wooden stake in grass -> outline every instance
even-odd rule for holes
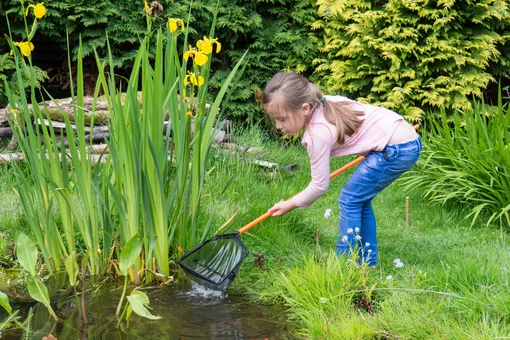
[[[316,232],[316,247],[318,250],[319,246],[320,234],[320,229],[317,229]]]
[[[406,197],[406,225],[409,225],[409,197]]]

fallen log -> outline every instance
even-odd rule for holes
[[[13,134],[12,129],[9,127],[0,127],[0,137],[6,138],[10,138]]]
[[[93,116],[95,124],[107,124],[110,116],[108,105],[104,96],[98,97],[93,111],[94,101],[94,97],[84,97],[83,111],[85,123],[89,126]],[[42,108],[46,107],[47,112],[51,120],[56,121],[65,121],[64,114],[67,115],[71,122],[75,122],[74,111],[74,105],[73,98],[65,98],[63,99],[56,99],[38,103],[39,107]],[[0,109],[0,127],[8,126],[7,113],[10,108],[8,105],[7,107]],[[142,92],[138,90],[137,98],[141,108],[142,102]],[[126,93],[121,93],[121,101],[124,105]],[[32,104],[27,104],[32,117]],[[165,111],[166,120],[169,118],[168,111]],[[210,109],[211,105],[207,103],[206,106],[206,110]],[[196,100],[195,100],[192,111],[194,111]]]

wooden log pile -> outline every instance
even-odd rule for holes
[[[109,114],[107,103],[99,98],[95,105],[94,126],[90,126],[92,115],[93,97],[85,97],[84,110],[86,124],[85,129],[85,140],[90,143],[89,152],[86,156],[91,158],[94,163],[104,162],[108,156],[108,147],[105,143],[110,137],[108,124]],[[259,166],[274,171],[283,170],[291,175],[297,163],[281,166],[276,163],[269,162],[262,159],[267,156],[261,147],[240,146],[236,143],[238,138],[230,134],[231,128],[231,122],[227,120],[218,122],[213,147],[219,149],[221,153],[233,156],[240,156]],[[53,127],[58,142],[63,142],[65,147],[69,147],[64,133],[66,129],[63,113],[67,115],[71,122],[74,122],[73,109],[73,103],[71,98],[39,103],[39,107],[45,107],[49,115],[50,120],[46,119],[36,119],[33,124],[39,126],[44,125]],[[24,161],[24,155],[20,152],[14,152],[18,143],[8,122],[7,114],[11,108],[7,107],[0,110],[0,147],[8,142],[5,152],[0,153],[0,165]],[[168,126],[171,122],[167,119],[164,123],[162,138],[171,138],[171,136],[165,136]],[[72,128],[76,132],[76,127],[71,123]],[[29,111],[33,110],[30,104]],[[138,99],[141,100],[141,92]]]

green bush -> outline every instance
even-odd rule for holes
[[[76,60],[80,36],[82,40],[83,56],[91,56],[93,61],[93,50],[97,50],[99,55],[103,57],[107,56],[106,36],[108,36],[112,50],[115,67],[130,66],[135,57],[140,40],[146,31],[146,20],[144,14],[144,0],[135,1],[113,0],[48,0],[43,2],[47,10],[44,20],[39,22],[38,34],[55,39],[63,50],[67,50],[67,32],[69,32],[69,45],[73,47],[73,59]],[[13,37],[26,37],[23,17],[25,16],[20,0],[7,0],[1,9],[8,17]],[[171,0],[160,0],[164,12],[156,16],[152,15],[153,27],[165,25],[168,18],[182,18],[187,17],[189,6],[187,1],[177,3]],[[1,22],[0,29],[7,31],[7,23]],[[39,1],[24,1],[24,8],[31,4]]]
[[[228,71],[248,48],[244,76],[235,84],[230,97],[221,104],[228,117],[243,121],[259,121],[263,115],[257,103],[261,90],[275,73],[282,70],[296,71],[307,76],[330,94],[339,93],[394,109],[412,120],[421,119],[424,111],[442,109],[469,109],[471,96],[480,96],[489,83],[500,77],[510,77],[510,11],[506,0],[460,1],[397,0],[385,1],[343,0],[274,0],[270,1],[232,0],[203,0],[192,2],[190,22],[190,39],[194,41],[208,34],[213,12],[217,6],[219,11],[215,34],[224,47],[212,65],[211,88],[219,89]],[[139,38],[145,31],[146,25],[143,9],[143,0],[132,1],[116,0],[49,0],[44,2],[48,10],[45,20],[40,22],[39,33],[59,43],[62,49],[67,50],[66,29],[70,34],[70,46],[78,46],[78,38],[82,36],[85,63],[95,64],[92,54],[94,47],[102,58],[106,56],[106,31],[112,47],[113,60],[121,75],[128,75]],[[164,12],[153,18],[153,27],[165,25],[167,18],[186,18],[191,1],[159,0]],[[25,35],[21,5],[19,0],[7,0],[0,4],[0,11],[7,13],[15,39]],[[0,21],[0,30],[7,32],[7,21]],[[148,1],[150,6],[156,6],[156,1]],[[94,86],[96,80],[91,78],[90,83]],[[34,58],[37,62],[37,45]]]
[[[380,104],[402,113],[410,120],[419,120],[427,110],[438,112],[442,109],[471,109],[471,96],[481,97],[483,89],[498,76],[510,77],[510,56],[508,52],[510,45],[510,12],[507,0],[460,1],[399,0],[381,1],[351,0],[318,0],[320,20],[315,21],[313,28],[325,30],[324,40],[320,47],[323,52],[315,61],[316,68],[329,92],[346,94],[368,102]]]
[[[15,89],[13,94],[19,95],[17,83],[17,79],[14,72],[15,67],[13,59],[8,53],[0,54],[0,108],[5,107],[8,103],[5,91],[4,81],[8,83],[11,88]],[[41,88],[41,83],[48,79],[47,73],[38,67],[29,65],[28,68],[32,71],[28,72],[23,72],[22,75],[26,89],[30,88],[32,83],[37,88]],[[35,76],[32,80],[30,76],[30,72]]]
[[[311,31],[309,26],[316,18],[315,0],[294,1],[290,0],[258,1],[244,0],[221,0],[217,28],[216,32],[221,41],[226,45],[228,51],[220,63],[216,64],[217,71],[212,79],[211,85],[220,87],[229,66],[237,61],[246,49],[250,49],[246,61],[246,70],[234,89],[230,101],[223,103],[224,110],[232,117],[241,120],[255,121],[263,117],[261,109],[258,104],[258,99],[263,88],[276,72],[287,69],[299,72],[310,73],[313,59],[316,54],[319,37],[316,33]]]
[[[208,35],[214,11],[218,5],[219,11],[215,34],[224,47],[212,66],[213,74],[210,84],[212,88],[219,89],[232,65],[236,63],[246,50],[250,50],[246,63],[245,76],[236,84],[228,101],[221,104],[229,116],[242,120],[255,121],[263,115],[255,100],[255,94],[269,81],[273,74],[283,69],[290,69],[301,72],[310,72],[319,37],[308,28],[316,18],[315,0],[294,1],[290,0],[261,1],[239,0],[206,0],[193,2],[190,20],[190,40],[194,41]],[[40,22],[38,33],[57,41],[62,49],[67,50],[66,29],[70,34],[70,46],[78,46],[78,38],[82,37],[83,55],[91,58],[93,64],[92,52],[95,48],[101,57],[106,57],[106,31],[112,48],[114,65],[123,69],[128,74],[138,45],[139,37],[146,31],[146,24],[143,12],[144,4],[142,0],[132,2],[121,0],[50,0],[44,2],[48,10],[44,21]],[[159,0],[164,10],[154,21],[153,26],[165,25],[167,18],[187,18],[190,1]],[[22,8],[19,0],[7,0],[4,5],[0,4],[0,11],[7,13],[14,37],[25,37]],[[0,30],[7,31],[7,23],[2,21],[0,25]],[[76,47],[72,56],[76,58]],[[37,45],[34,54],[37,59]],[[150,7],[154,2],[148,1]],[[93,78],[91,84],[96,85]]]
[[[452,123],[443,111],[442,116],[430,119],[431,125],[424,135],[424,148],[417,167],[408,174],[407,187],[423,191],[425,196],[438,203],[453,203],[469,209],[468,217],[472,217],[472,223],[478,220],[484,221],[488,225],[492,223],[503,224],[510,228],[510,177],[507,172],[510,167],[510,108],[502,106],[501,95],[497,112],[489,116],[484,104],[475,101],[473,110],[452,114]]]

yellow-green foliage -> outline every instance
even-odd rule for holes
[[[401,0],[379,1],[351,0],[318,0],[320,19],[313,24],[314,29],[324,29],[323,54],[315,60],[317,67],[316,71],[323,76],[324,89],[331,93],[343,93],[367,102],[375,103],[394,109],[412,120],[419,120],[426,109],[437,111],[442,108],[470,109],[472,96],[480,97],[489,83],[496,80],[494,76],[508,76],[510,72],[510,57],[503,52],[510,42],[508,33],[510,14],[507,0],[460,1],[448,0],[433,1],[427,0]]]

